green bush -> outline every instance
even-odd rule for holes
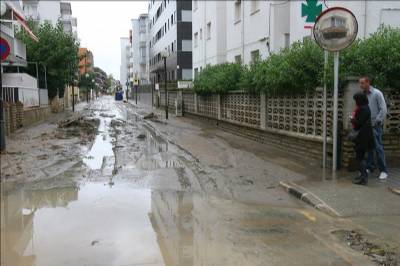
[[[240,89],[239,84],[240,79],[243,72],[243,68],[240,64],[232,63],[225,63],[223,64],[210,66],[206,66],[203,70],[194,81],[194,89],[196,93],[201,94],[222,94],[228,91],[236,90]]]
[[[400,29],[387,26],[382,26],[368,38],[362,41],[358,40],[350,47],[341,53],[341,65],[344,75],[349,76],[356,76],[367,75],[371,77],[374,85],[383,90],[390,88],[400,91]]]
[[[293,43],[290,48],[282,50],[278,53],[271,54],[267,59],[256,62],[248,66],[242,66],[230,63],[206,67],[194,81],[195,91],[202,94],[213,93],[224,93],[228,91],[242,89],[250,93],[261,93],[259,92],[278,94],[303,94],[314,89],[319,86],[323,87],[324,65],[324,52],[313,40]],[[339,83],[340,87],[344,87],[346,77],[366,75],[371,77],[374,85],[383,90],[389,88],[400,90],[400,29],[383,26],[366,40],[357,40],[351,46],[340,53],[340,78]],[[333,87],[333,59],[331,53],[329,57],[327,72],[327,86],[329,90]]]

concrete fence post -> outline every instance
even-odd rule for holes
[[[261,93],[260,96],[260,128],[264,130],[266,129],[267,110],[266,101],[266,95],[265,93]]]
[[[217,119],[220,120],[221,120],[221,96],[219,93],[217,96]]]
[[[343,98],[343,126],[342,128],[346,131],[351,128],[350,127],[350,123],[348,118],[355,106],[353,98],[353,96],[356,92],[360,91],[360,89],[356,78],[349,78],[349,80],[345,88],[344,87]]]
[[[197,115],[198,111],[198,97],[196,93],[194,93],[194,113],[196,113]]]
[[[177,118],[178,117],[183,115],[183,99],[182,90],[178,90],[180,91],[177,91],[175,102],[176,114]]]
[[[346,87],[344,88],[342,100],[343,102],[343,110],[342,108],[343,114],[342,123],[338,128],[342,128],[342,132],[339,132],[340,136],[346,136],[347,132],[351,129],[351,125],[349,119],[349,117],[355,106],[353,96],[356,92],[360,91],[356,78],[349,78]],[[339,144],[341,153],[341,162],[342,167],[350,167],[350,170],[355,163],[353,143],[344,137]]]

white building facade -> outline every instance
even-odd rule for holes
[[[131,69],[131,82],[137,80],[139,84],[149,84],[149,29],[148,25],[149,23],[147,14],[141,14],[138,19],[131,19],[132,27],[132,61],[133,65]]]
[[[72,15],[71,3],[58,0],[47,1],[43,0],[22,0],[24,14],[27,19],[32,19],[40,23],[48,22],[55,26],[60,19],[63,24],[64,30],[74,36],[75,39],[78,40],[77,31],[77,19],[74,17]]]
[[[400,27],[400,1],[346,1],[318,0],[315,6],[311,5],[312,1],[259,1],[255,0],[243,1],[239,0],[231,1],[215,1],[193,0],[193,19],[192,23],[193,41],[193,76],[208,64],[219,64],[225,62],[240,62],[248,65],[257,58],[265,59],[271,52],[277,52],[281,49],[287,47],[294,42],[311,37],[313,22],[307,22],[316,18],[315,12],[329,7],[340,6],[347,8],[354,13],[358,21],[359,29],[358,38],[365,38],[377,30],[379,26],[383,24]]]
[[[128,88],[127,83],[129,83],[129,69],[131,64],[130,61],[131,53],[131,49],[130,38],[128,37],[121,37],[120,40],[121,57],[120,72],[120,82],[123,89],[125,92]]]

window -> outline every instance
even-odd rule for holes
[[[198,45],[198,35],[197,31],[194,35],[194,47],[197,47]]]
[[[192,78],[192,69],[182,69],[182,80],[191,80]]]
[[[284,36],[284,46],[285,48],[289,48],[290,44],[290,33],[285,33]]]
[[[190,10],[181,10],[181,21],[186,22],[191,22],[192,20],[192,11]]]
[[[254,50],[252,51],[251,52],[251,63],[253,63],[259,60],[260,58],[259,50]]]
[[[171,49],[173,53],[174,51],[174,43],[172,41],[171,45]]]
[[[235,55],[234,61],[235,59],[235,63],[241,64],[242,60],[241,59],[241,55],[237,55],[236,57]]]
[[[258,0],[252,0],[251,3],[251,14],[253,14],[259,10]]]
[[[239,22],[241,19],[241,1],[239,0],[235,0],[235,22]]]
[[[208,22],[207,25],[207,39],[210,39],[211,37],[211,22]]]
[[[182,46],[181,51],[190,52],[192,51],[192,40],[182,40],[181,43],[182,41]]]
[[[202,34],[203,36],[202,31],[202,29],[200,29],[200,37],[199,35],[200,39],[201,41],[202,39]]]
[[[174,23],[174,17],[172,13],[171,18],[171,25],[175,24]]]

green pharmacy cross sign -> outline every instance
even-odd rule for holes
[[[323,7],[322,8],[322,4],[318,4],[318,0],[306,0],[306,4],[304,3],[302,3],[301,9],[301,13],[302,17],[305,17],[306,15],[306,22],[310,23],[314,23],[319,15],[322,11]]]

